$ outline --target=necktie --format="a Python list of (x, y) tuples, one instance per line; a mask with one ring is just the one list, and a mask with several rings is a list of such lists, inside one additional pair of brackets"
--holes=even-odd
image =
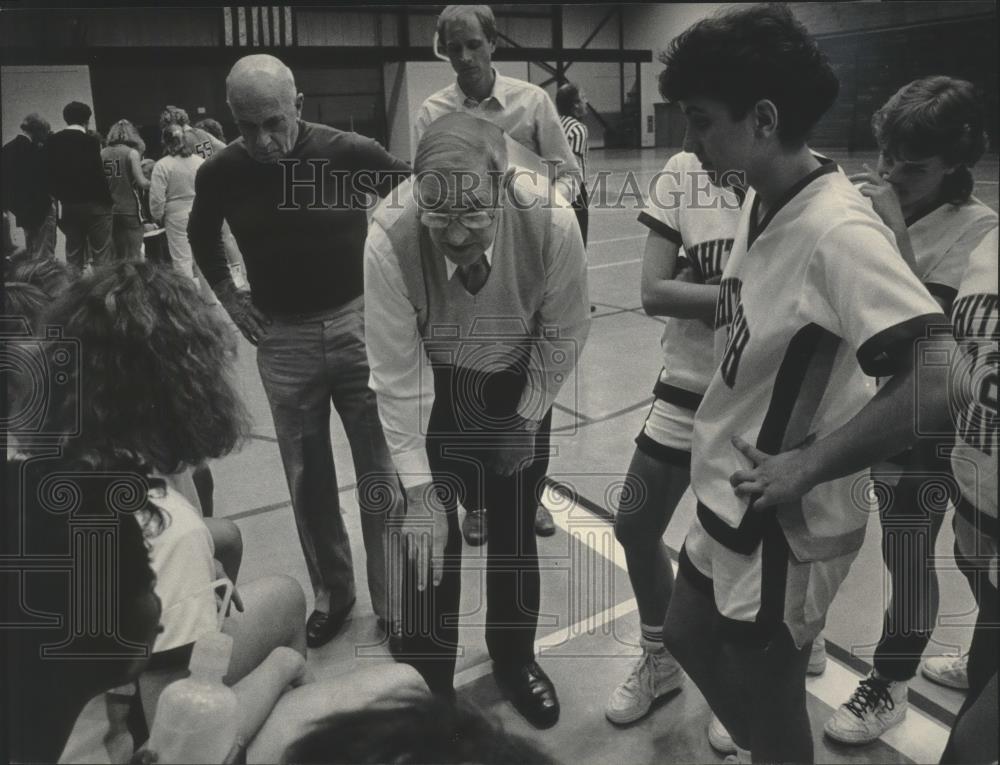
[(467, 291), (473, 295), (477, 294), (485, 283), (489, 274), (490, 267), (484, 253), (478, 260), (471, 264), (459, 267), (459, 275)]

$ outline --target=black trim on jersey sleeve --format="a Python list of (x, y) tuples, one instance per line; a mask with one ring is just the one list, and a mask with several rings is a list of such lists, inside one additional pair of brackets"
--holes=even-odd
[(690, 469), (691, 457), (691, 452), (667, 446), (658, 442), (642, 431), (634, 439), (637, 449), (646, 455), (660, 462), (686, 469)]
[(702, 402), (703, 396), (675, 386), (666, 383), (659, 379), (657, 381), (652, 392), (655, 397), (663, 401), (689, 410), (693, 412), (696, 411)]
[(865, 341), (857, 352), (857, 359), (865, 374), (872, 377), (889, 377), (899, 372), (908, 361), (910, 349), (914, 340), (926, 335), (927, 328), (934, 325), (949, 326), (948, 320), (941, 312), (917, 316), (883, 330)]
[(654, 217), (643, 211), (639, 215), (637, 220), (655, 232), (663, 236), (678, 246), (683, 246), (682, 238), (680, 233), (662, 221)]
[(697, 506), (697, 518), (708, 534), (716, 541), (731, 551), (746, 555), (752, 554), (761, 543), (765, 529), (765, 521), (771, 511), (757, 512), (750, 508), (745, 513), (738, 528), (734, 528), (729, 525), (706, 506), (698, 501)]
[(957, 289), (947, 285), (936, 283), (926, 283), (925, 286), (932, 296), (944, 303), (943, 307), (946, 313), (950, 315), (953, 303), (957, 295)]
[(163, 651), (152, 653), (147, 665), (147, 670), (154, 670), (158, 671), (176, 669), (186, 669), (190, 662), (191, 656), (193, 652), (194, 642)]
[(686, 546), (682, 546), (679, 556), (678, 565), (678, 576), (684, 576), (695, 589), (708, 598), (714, 601), (714, 588), (712, 579), (701, 572), (694, 564), (687, 553)]

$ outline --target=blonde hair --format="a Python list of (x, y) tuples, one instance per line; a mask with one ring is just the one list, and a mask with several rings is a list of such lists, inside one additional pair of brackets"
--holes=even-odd
[(124, 145), (136, 149), (141, 155), (145, 150), (145, 145), (135, 126), (128, 119), (122, 119), (112, 125), (107, 134), (106, 140), (107, 146)]

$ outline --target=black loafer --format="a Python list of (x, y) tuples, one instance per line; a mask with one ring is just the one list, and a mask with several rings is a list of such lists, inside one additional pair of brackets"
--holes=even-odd
[(549, 537), (554, 535), (556, 530), (553, 518), (549, 510), (544, 505), (539, 504), (536, 510), (536, 514), (534, 524), (535, 532), (538, 536), (545, 537)]
[(317, 648), (327, 643), (339, 632), (355, 603), (354, 598), (346, 606), (334, 613), (315, 611), (309, 617), (306, 624), (306, 639), (308, 648)]
[(537, 728), (544, 729), (555, 725), (559, 718), (560, 705), (553, 683), (536, 662), (518, 666), (495, 665), (494, 672), (498, 685), (518, 712), (530, 723)]
[(488, 535), (487, 514), (484, 508), (479, 510), (468, 511), (462, 524), (462, 533), (466, 543), (472, 546), (481, 546), (487, 542)]

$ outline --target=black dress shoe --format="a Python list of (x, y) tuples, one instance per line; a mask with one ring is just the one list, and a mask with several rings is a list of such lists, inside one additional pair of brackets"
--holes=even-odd
[(346, 606), (336, 612), (330, 613), (315, 611), (309, 617), (306, 624), (306, 639), (308, 648), (317, 648), (327, 643), (339, 632), (355, 603), (353, 598)]
[(538, 536), (545, 537), (553, 536), (556, 530), (553, 518), (549, 510), (544, 505), (539, 504), (536, 510), (534, 525), (535, 532)]
[(536, 662), (532, 661), (528, 664), (511, 666), (496, 664), (494, 670), (498, 685), (518, 712), (535, 727), (543, 729), (555, 725), (559, 718), (560, 706), (554, 686), (549, 678)]
[(480, 510), (468, 511), (462, 524), (462, 533), (466, 543), (472, 546), (481, 546), (486, 543), (488, 537), (487, 514), (485, 508)]

